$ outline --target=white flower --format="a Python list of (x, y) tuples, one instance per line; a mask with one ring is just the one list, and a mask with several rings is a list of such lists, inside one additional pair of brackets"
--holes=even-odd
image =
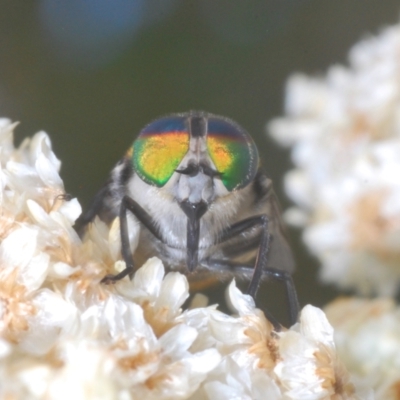
[(376, 399), (394, 400), (398, 398), (398, 390), (400, 379), (400, 308), (395, 306), (393, 300), (384, 298), (371, 300), (355, 298), (341, 298), (329, 304), (325, 309), (328, 318), (335, 329), (335, 341), (340, 358), (352, 374), (353, 380), (361, 386), (374, 386)]
[(132, 282), (126, 281), (120, 281), (115, 286), (118, 292), (122, 294), (128, 299), (130, 299), (141, 305), (144, 312), (145, 318), (152, 326), (157, 336), (160, 336), (179, 322), (178, 318), (182, 312), (181, 307), (185, 301), (189, 296), (189, 286), (186, 278), (182, 275), (176, 272), (170, 272), (164, 277), (164, 268), (161, 261), (156, 258), (151, 258), (136, 272)]
[(312, 252), (320, 259), (322, 264), (321, 277), (324, 282), (334, 283), (345, 288), (354, 288), (362, 293), (377, 293), (383, 295), (393, 295), (397, 291), (400, 279), (400, 140), (400, 40), (400, 24), (386, 29), (377, 37), (368, 38), (354, 46), (350, 53), (350, 67), (332, 66), (324, 78), (311, 78), (298, 74), (289, 79), (286, 92), (286, 116), (272, 121), (269, 125), (269, 132), (281, 144), (292, 147), (292, 157), (296, 169), (288, 173), (285, 180), (286, 191), (298, 206), (287, 213), (288, 222), (305, 227), (304, 240)]
[(296, 400), (307, 399), (366, 399), (366, 393), (362, 396), (358, 394), (349, 374), (337, 355), (333, 339), (333, 329), (329, 324), (324, 314), (321, 310), (311, 306), (306, 306), (301, 313), (300, 323), (291, 330), (280, 334), (279, 349), (281, 360), (277, 365), (274, 370), (285, 389), (285, 394), (288, 398)]
[[(337, 356), (333, 338), (333, 330), (322, 311), (311, 306), (307, 306), (302, 310), (299, 323), (287, 330), (274, 332), (273, 327), (261, 311), (255, 308), (252, 298), (241, 293), (233, 281), (229, 288), (230, 301), (239, 314), (236, 318), (225, 315), (213, 309), (208, 310), (210, 315), (208, 324), (199, 329), (208, 330), (215, 341), (213, 344), (223, 356), (221, 363), (208, 376), (199, 393), (205, 395), (210, 399), (230, 399), (234, 398), (247, 399), (267, 398), (272, 399), (325, 399), (329, 398), (342, 399), (372, 399), (368, 386), (355, 387), (350, 376)], [(186, 313), (186, 321), (189, 322), (197, 318), (198, 309)], [(203, 344), (210, 346), (210, 341)]]
[(238, 290), (234, 281), (228, 286), (228, 294), (231, 305), (238, 312), (239, 316), (234, 318), (211, 309), (208, 327), (211, 336), (215, 341), (215, 345), (223, 357), (222, 362), (208, 377), (204, 389), (209, 399), (230, 399), (234, 398), (247, 399), (267, 398), (272, 399), (282, 399), (282, 392), (272, 371), (278, 357), (276, 338), (272, 325), (265, 317), (262, 311), (255, 308), (253, 299), (249, 295), (244, 295)]

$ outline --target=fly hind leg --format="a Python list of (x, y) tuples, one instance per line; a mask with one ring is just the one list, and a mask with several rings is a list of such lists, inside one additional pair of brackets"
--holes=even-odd
[[(220, 236), (218, 242), (222, 244), (233, 238), (238, 236), (253, 228), (257, 227), (261, 228), (256, 238), (249, 243), (235, 244), (228, 244), (222, 248), (228, 253), (231, 247), (234, 254), (238, 256), (247, 252), (253, 247), (258, 244), (258, 248), (255, 265), (238, 264), (228, 260), (221, 260), (209, 259), (207, 263), (208, 268), (215, 271), (229, 271), (234, 274), (243, 273), (248, 276), (251, 272), (251, 278), (246, 292), (256, 299), (258, 289), (263, 277), (267, 276), (275, 280), (284, 282), (289, 305), (290, 323), (293, 324), (298, 321), (299, 305), (296, 290), (291, 274), (287, 271), (268, 267), (268, 254), (271, 237), (268, 231), (268, 219), (266, 215), (260, 215), (245, 219), (233, 225)], [(268, 310), (264, 310), (266, 316), (273, 324), (276, 329), (282, 327)]]

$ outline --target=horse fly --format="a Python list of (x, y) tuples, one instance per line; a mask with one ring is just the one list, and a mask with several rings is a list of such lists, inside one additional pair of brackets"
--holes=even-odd
[[(174, 114), (157, 119), (146, 126), (128, 151), (111, 172), (109, 180), (95, 197), (92, 206), (78, 221), (81, 230), (98, 215), (105, 223), (111, 223), (116, 217), (120, 216), (121, 251), (127, 268), (116, 275), (108, 275), (103, 278), (102, 283), (112, 283), (128, 275), (132, 276), (136, 268), (151, 256), (159, 256), (168, 268), (180, 270), (192, 276), (199, 272), (201, 276), (209, 274), (222, 278), (239, 275), (249, 280), (247, 292), (255, 299), (261, 280), (267, 276), (281, 281), (285, 284), (290, 310), (290, 323), (296, 322), (299, 308), (296, 292), (291, 276), (294, 266), (292, 254), (284, 235), (279, 207), (272, 186), (260, 165), (258, 150), (250, 135), (235, 122), (227, 118), (204, 112), (192, 111), (186, 113)], [(136, 249), (132, 251), (129, 236), (128, 211), (140, 225), (139, 239)], [(277, 330), (281, 326), (268, 310), (263, 310)]]

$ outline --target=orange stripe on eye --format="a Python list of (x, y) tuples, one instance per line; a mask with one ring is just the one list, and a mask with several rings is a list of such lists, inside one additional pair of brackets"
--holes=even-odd
[(207, 141), (208, 147), (213, 161), (218, 171), (222, 173), (226, 171), (231, 167), (233, 160), (233, 156), (226, 144), (221, 142), (220, 138), (216, 138), (208, 135)]
[(229, 137), (225, 135), (216, 135), (209, 133), (207, 137), (207, 145), (210, 156), (217, 169), (221, 174), (221, 179), (226, 188), (230, 191), (244, 186), (248, 184), (255, 174), (258, 163), (258, 155), (256, 147), (252, 141), (242, 140), (242, 138)]
[(187, 152), (189, 145), (189, 136), (187, 132), (178, 132), (147, 134), (137, 139), (133, 146), (133, 158), (134, 168), (142, 179), (148, 183), (153, 184), (160, 187), (164, 185), (170, 178)]

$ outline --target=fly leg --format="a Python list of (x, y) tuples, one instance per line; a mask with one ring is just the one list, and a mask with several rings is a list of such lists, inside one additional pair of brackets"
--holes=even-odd
[(115, 275), (106, 275), (101, 281), (101, 283), (109, 284), (119, 280), (128, 275), (132, 276), (135, 271), (133, 261), (133, 257), (130, 246), (127, 218), (127, 212), (129, 211), (153, 234), (156, 239), (162, 241), (162, 239), (158, 228), (149, 214), (135, 201), (129, 196), (125, 195), (122, 200), (119, 213), (120, 221), (121, 251), (126, 267), (123, 271)]
[[(211, 269), (221, 271), (221, 269), (238, 273), (240, 271), (248, 274), (252, 269), (252, 276), (246, 292), (255, 299), (257, 294), (258, 289), (263, 276), (267, 276), (285, 283), (290, 315), (290, 323), (293, 324), (297, 321), (299, 312), (299, 304), (295, 287), (290, 273), (286, 271), (267, 267), (269, 247), (271, 236), (268, 232), (268, 219), (266, 215), (260, 215), (245, 219), (233, 225), (219, 237), (218, 243), (222, 243), (227, 241), (244, 233), (248, 230), (259, 226), (261, 228), (257, 238), (257, 242), (244, 243), (240, 244), (235, 243), (233, 251), (237, 256), (245, 253), (251, 249), (258, 241), (258, 250), (255, 265), (253, 266), (238, 264), (225, 260), (208, 260), (207, 266)], [(265, 313), (268, 319), (274, 324), (275, 328), (280, 325), (267, 309)], [(229, 251), (229, 244), (225, 249)]]
[[(263, 270), (262, 274), (284, 282), (285, 284), (289, 304), (297, 304), (295, 305), (290, 305), (290, 326), (297, 322), (298, 312), (299, 307), (297, 301), (297, 297), (296, 292), (292, 278), (288, 272), (268, 268)], [(252, 273), (254, 274), (254, 266), (245, 264), (237, 263), (227, 260), (209, 259), (206, 265), (208, 269), (217, 272), (221, 272), (223, 271), (232, 273), (234, 275), (248, 275)], [(264, 308), (263, 311), (266, 317), (273, 325), (276, 331), (281, 331), (282, 326), (269, 310)], [(250, 294), (248, 290), (245, 293)]]

